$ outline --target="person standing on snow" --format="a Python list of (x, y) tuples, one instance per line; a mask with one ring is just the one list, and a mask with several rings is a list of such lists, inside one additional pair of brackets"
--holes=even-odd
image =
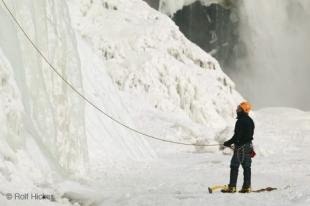
[(234, 143), (234, 152), (231, 160), (230, 167), (231, 168), (230, 173), (230, 180), (229, 184), (227, 188), (220, 190), (224, 193), (232, 193), (236, 192), (236, 187), (238, 175), (239, 166), (242, 165), (243, 169), (244, 180), (242, 188), (239, 192), (242, 193), (246, 193), (251, 192), (251, 162), (252, 162), (251, 158), (254, 157), (255, 153), (253, 149), (252, 143), (254, 131), (255, 126), (253, 121), (248, 114), (251, 109), (250, 103), (246, 102), (242, 102), (237, 108), (236, 113), (237, 111), (237, 121), (235, 125), (234, 133), (233, 137), (229, 140), (224, 142), (224, 146), (229, 147)]

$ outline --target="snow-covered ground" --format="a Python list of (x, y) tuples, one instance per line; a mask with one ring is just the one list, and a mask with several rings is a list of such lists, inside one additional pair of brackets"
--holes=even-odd
[[(228, 149), (224, 151), (220, 150), (213, 152), (196, 152), (190, 146), (179, 152), (166, 152), (160, 153), (158, 158), (145, 162), (133, 162), (122, 170), (108, 170), (104, 169), (93, 171), (89, 174), (91, 180), (86, 184), (82, 185), (70, 182), (64, 182), (59, 185), (59, 190), (64, 192), (66, 198), (81, 202), (85, 205), (210, 205), (271, 205), (310, 205), (310, 194), (308, 182), (310, 181), (310, 162), (309, 158), (310, 152), (310, 113), (288, 108), (269, 108), (254, 112), (254, 117), (256, 128), (254, 144), (258, 155), (253, 159), (252, 174), (252, 185), (254, 189), (264, 188), (268, 186), (279, 188), (272, 192), (245, 194), (224, 194), (217, 192), (208, 194), (208, 186), (216, 184), (224, 184), (228, 183), (230, 154)], [(240, 168), (238, 187), (242, 185), (242, 169)], [(10, 205), (27, 205), (26, 201), (17, 201)], [(168, 143), (165, 147), (171, 147)], [(57, 203), (52, 205), (62, 205)]]
[[(253, 189), (265, 188), (269, 186), (278, 188), (277, 191), (261, 193), (243, 194), (223, 194), (219, 192), (208, 194), (208, 185), (227, 184), (229, 176), (229, 168), (230, 154), (225, 154), (230, 150), (211, 152), (194, 152), (192, 148), (188, 148), (181, 152), (173, 153), (161, 153), (158, 159), (146, 164), (133, 164), (131, 168), (120, 173), (93, 174), (96, 183), (105, 198), (104, 203), (108, 205), (228, 205), (305, 205), (310, 205), (310, 194), (308, 182), (310, 181), (310, 162), (309, 158), (310, 152), (310, 113), (288, 108), (269, 108), (255, 112), (254, 118), (256, 123), (255, 142), (255, 147), (258, 154), (253, 160), (252, 171), (253, 175), (252, 180)], [(240, 168), (238, 187), (242, 186), (242, 168)]]
[[(207, 194), (208, 185), (228, 183), (229, 150), (223, 151), (216, 147), (201, 148), (174, 145), (147, 139), (124, 128), (112, 121), (84, 102), (55, 75), (18, 30), (1, 3), (0, 12), (1, 29), (0, 34), (0, 92), (1, 104), (0, 123), (0, 205), (175, 205), (199, 205), (231, 202), (236, 205), (244, 202), (261, 205), (268, 198), (276, 204), (290, 204), (294, 201), (304, 205), (309, 204), (309, 192), (303, 183), (308, 181), (310, 172), (308, 156), (310, 120), (310, 114), (289, 108), (267, 109), (253, 113), (257, 125), (255, 143), (258, 154), (253, 165), (253, 186), (257, 188), (267, 186), (279, 187), (279, 191), (263, 194), (236, 195), (235, 202), (230, 195)], [(8, 1), (8, 5), (36, 44), (62, 75), (90, 100), (108, 114), (129, 126), (161, 138), (189, 143), (219, 143), (231, 137), (236, 105), (242, 100), (233, 83), (222, 71), (216, 60), (186, 39), (168, 17), (150, 8), (142, 0), (71, 0), (67, 2), (57, 0), (47, 1)], [(42, 193), (55, 195), (56, 201), (42, 200), (8, 200), (6, 194), (24, 193)]]

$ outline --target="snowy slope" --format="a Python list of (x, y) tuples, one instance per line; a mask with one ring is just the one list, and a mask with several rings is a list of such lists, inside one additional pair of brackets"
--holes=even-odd
[(77, 33), (81, 38), (103, 62), (101, 70), (106, 71), (112, 79), (114, 83), (122, 93), (123, 104), (127, 107), (138, 126), (140, 130), (165, 138), (194, 143), (198, 141), (205, 142), (211, 141), (220, 133), (227, 128), (227, 123), (232, 120), (236, 103), (241, 100), (240, 95), (235, 91), (233, 82), (223, 73), (215, 59), (187, 40), (169, 18), (152, 9), (144, 2), (135, 0), (127, 1), (103, 1), (71, 0), (69, 8)]
[[(106, 167), (111, 164), (127, 164), (124, 162), (131, 160), (146, 160), (156, 156), (152, 149), (144, 138), (142, 138), (115, 123), (89, 105), (86, 105), (85, 120), (86, 133), (88, 141), (88, 146), (90, 162), (92, 167), (95, 166), (102, 165)], [(90, 47), (78, 38), (78, 50), (80, 53), (84, 88), (87, 95), (97, 106), (101, 108), (110, 115), (132, 127), (135, 128), (135, 123), (131, 118), (129, 112), (122, 102), (119, 92), (108, 75), (105, 70), (102, 70), (103, 61), (95, 55), (94, 55)]]

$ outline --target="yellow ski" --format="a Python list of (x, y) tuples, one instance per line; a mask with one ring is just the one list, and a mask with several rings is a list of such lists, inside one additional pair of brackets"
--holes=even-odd
[[(208, 187), (209, 194), (210, 193), (212, 193), (218, 190), (225, 189), (229, 188), (228, 187), (227, 185), (213, 185), (215, 186)], [(257, 193), (264, 192), (268, 192), (273, 191), (278, 189), (276, 188), (271, 187), (268, 187), (264, 188), (250, 191), (253, 192)]]
[(209, 193), (212, 193), (217, 190), (221, 189), (225, 189), (229, 186), (225, 185), (213, 185), (215, 186), (208, 187)]

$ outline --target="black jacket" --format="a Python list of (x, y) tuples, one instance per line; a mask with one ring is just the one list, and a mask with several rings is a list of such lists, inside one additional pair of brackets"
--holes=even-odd
[(250, 143), (253, 139), (254, 130), (255, 126), (253, 121), (246, 112), (238, 112), (237, 117), (237, 121), (235, 125), (234, 134), (232, 138), (224, 143), (225, 146), (229, 146), (232, 144), (234, 144), (238, 146), (241, 146), (247, 143)]

